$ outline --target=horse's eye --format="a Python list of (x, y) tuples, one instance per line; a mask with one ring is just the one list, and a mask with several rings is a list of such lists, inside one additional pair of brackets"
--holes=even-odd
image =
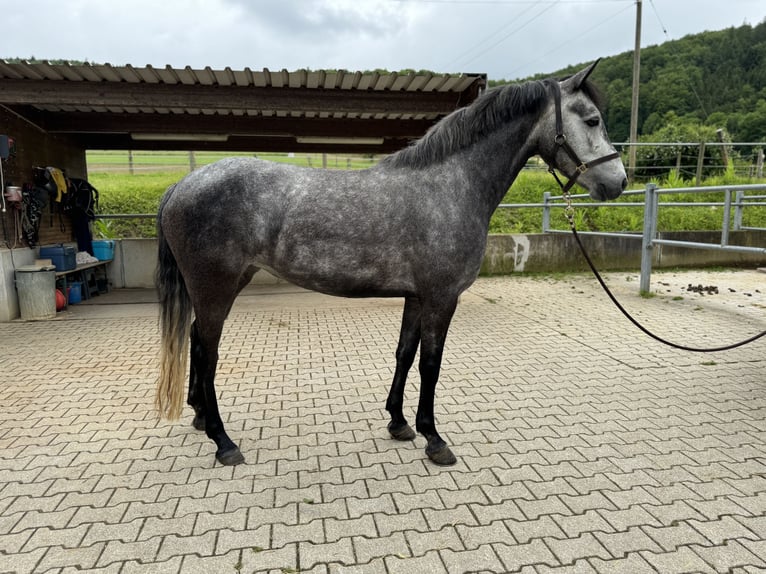
[(588, 119), (585, 123), (590, 127), (595, 127), (599, 125), (601, 120), (597, 117), (596, 117)]

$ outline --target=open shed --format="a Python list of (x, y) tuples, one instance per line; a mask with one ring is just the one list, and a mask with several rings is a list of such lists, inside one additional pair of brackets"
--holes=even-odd
[[(179, 150), (249, 152), (314, 152), (379, 154), (392, 153), (423, 135), (429, 127), (449, 113), (474, 101), (487, 84), (485, 74), (454, 74), (317, 71), (224, 70), (182, 68), (12, 62), (0, 60), (0, 133), (14, 140), (10, 155), (2, 164), (5, 185), (31, 182), (33, 167), (57, 166), (70, 177), (87, 179), (86, 150)], [(34, 260), (36, 250), (27, 248), (9, 250), (4, 242), (0, 247), (0, 322), (18, 316), (13, 269)], [(49, 214), (43, 214), (39, 245), (73, 240), (69, 223), (48, 225)], [(12, 217), (2, 213), (4, 229), (13, 229)]]

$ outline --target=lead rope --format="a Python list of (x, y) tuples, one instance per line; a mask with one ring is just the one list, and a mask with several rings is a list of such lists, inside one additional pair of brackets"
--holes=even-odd
[(621, 313), (634, 325), (645, 334), (653, 339), (670, 347), (686, 351), (704, 353), (716, 352), (729, 350), (743, 346), (766, 336), (766, 331), (739, 342), (719, 347), (709, 348), (696, 348), (678, 344), (667, 340), (651, 332), (637, 321), (621, 304), (616, 298), (604, 281), (588, 254), (578, 235), (574, 219), (574, 209), (571, 196), (568, 190), (564, 190), (562, 196), (566, 203), (565, 212), (564, 212), (575, 239), (585, 259), (594, 275), (605, 292)]

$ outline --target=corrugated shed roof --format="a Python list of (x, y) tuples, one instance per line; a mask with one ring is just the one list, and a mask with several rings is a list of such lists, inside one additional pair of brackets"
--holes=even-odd
[(0, 59), (0, 78), (42, 80), (58, 80), (100, 82), (153, 83), (194, 85), (204, 85), (307, 88), (318, 89), (338, 89), (461, 92), (483, 75), (457, 75), (409, 72), (351, 72), (343, 70), (299, 70), (290, 72), (286, 70), (273, 71), (265, 68), (256, 72), (248, 68), (235, 71), (228, 67), (218, 71), (208, 67), (202, 69), (166, 67), (159, 68), (148, 65), (142, 68), (130, 65), (122, 66), (113, 66), (109, 64), (53, 64), (46, 62), (10, 62)]
[[(132, 132), (128, 125), (131, 116), (143, 132), (197, 133), (225, 135), (240, 148), (275, 143), (275, 134), (280, 134), (288, 147), (287, 136), (339, 137), (344, 135), (342, 123), (330, 128), (324, 125), (313, 134), (293, 122), (280, 133), (276, 119), (315, 120), (314, 127), (339, 120), (369, 121), (365, 129), (361, 125), (349, 126), (351, 138), (363, 132), (367, 139), (378, 137), (391, 139), (387, 148), (400, 147), (443, 116), (475, 99), (486, 84), (486, 76), (482, 74), (457, 74), (358, 72), (339, 70), (242, 70), (202, 68), (144, 67), (85, 64), (54, 64), (46, 62), (11, 62), (0, 60), (0, 104), (10, 107), (48, 131), (76, 135), (85, 146), (106, 145), (123, 147), (132, 146), (130, 138), (115, 136)], [(241, 118), (239, 123), (222, 121), (218, 130), (211, 121), (200, 127), (194, 117)], [(386, 124), (384, 120), (400, 122), (396, 129), (386, 134)], [(179, 117), (187, 119), (189, 125), (184, 129)], [(265, 132), (259, 129), (258, 120), (264, 120)], [(403, 123), (411, 122), (410, 128), (403, 128)], [(71, 123), (79, 121), (79, 130)]]

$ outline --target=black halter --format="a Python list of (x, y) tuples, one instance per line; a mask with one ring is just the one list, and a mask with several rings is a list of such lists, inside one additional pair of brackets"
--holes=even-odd
[(615, 152), (590, 161), (586, 163), (580, 160), (573, 148), (568, 144), (566, 136), (563, 132), (563, 126), (560, 85), (554, 80), (550, 85), (552, 86), (555, 105), (556, 121), (556, 135), (554, 139), (556, 145), (568, 155), (576, 165), (575, 173), (570, 176), (561, 171), (569, 179), (565, 185), (556, 173), (554, 167), (549, 164), (549, 171), (554, 177), (562, 190), (562, 193), (566, 195), (575, 184), (579, 176), (584, 173), (590, 168), (609, 161), (620, 158), (619, 152)]

